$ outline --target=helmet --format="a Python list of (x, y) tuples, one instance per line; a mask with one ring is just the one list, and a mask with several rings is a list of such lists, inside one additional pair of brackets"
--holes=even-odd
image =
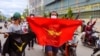
[(16, 20), (21, 18), (21, 14), (17, 12), (15, 14), (14, 12), (13, 19)]

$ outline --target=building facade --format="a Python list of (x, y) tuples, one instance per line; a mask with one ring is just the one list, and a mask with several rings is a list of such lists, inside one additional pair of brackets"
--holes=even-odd
[(75, 17), (79, 12), (80, 14), (80, 18), (88, 18), (92, 16), (92, 17), (96, 18), (100, 18), (100, 0), (31, 0), (30, 7), (30, 12), (35, 14), (38, 15), (43, 15), (43, 13), (48, 13), (52, 11), (57, 11), (58, 13), (58, 14), (62, 15), (63, 14), (67, 14), (68, 9), (70, 6), (72, 10)]
[(80, 13), (80, 18), (88, 18), (92, 16), (92, 17), (96, 18), (100, 18), (100, 0), (44, 0), (44, 9), (46, 13), (50, 12), (51, 11), (56, 11), (60, 14), (67, 14), (67, 11), (70, 6), (73, 12), (75, 17), (77, 14), (78, 13)]
[(41, 15), (43, 12), (43, 0), (29, 0), (29, 13), (31, 14), (32, 13), (36, 15)]

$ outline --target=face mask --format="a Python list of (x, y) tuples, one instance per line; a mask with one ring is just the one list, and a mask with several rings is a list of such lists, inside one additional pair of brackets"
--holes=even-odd
[(35, 16), (30, 16), (33, 17)]
[(51, 16), (51, 18), (57, 18), (57, 16)]

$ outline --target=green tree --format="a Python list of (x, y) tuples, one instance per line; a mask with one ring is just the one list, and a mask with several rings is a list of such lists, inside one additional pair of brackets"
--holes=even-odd
[(68, 8), (67, 16), (68, 18), (72, 18), (73, 16), (73, 14), (71, 8)]
[(50, 12), (47, 12), (43, 13), (43, 16), (45, 17), (49, 17)]
[(6, 20), (6, 18), (2, 13), (1, 11), (0, 14), (0, 21), (2, 21)]
[(42, 14), (44, 15), (42, 16), (47, 17), (47, 14), (45, 13)]
[(67, 18), (67, 14), (60, 15), (63, 17), (60, 18), (65, 18), (63, 19)]
[(24, 11), (22, 15), (25, 19), (29, 14), (29, 11), (27, 7), (25, 10), (24, 8)]
[(7, 21), (11, 22), (11, 18), (8, 18)]

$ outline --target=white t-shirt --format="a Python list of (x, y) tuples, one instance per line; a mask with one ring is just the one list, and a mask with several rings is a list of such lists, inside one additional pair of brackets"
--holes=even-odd
[(8, 32), (18, 33), (22, 33), (21, 26), (21, 25), (10, 24), (8, 28)]

